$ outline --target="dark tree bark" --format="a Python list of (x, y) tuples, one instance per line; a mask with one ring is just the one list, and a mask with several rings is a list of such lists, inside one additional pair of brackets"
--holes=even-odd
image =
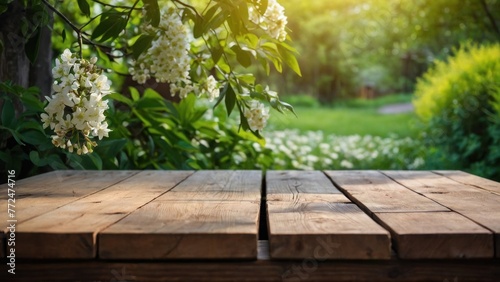
[(27, 13), (22, 6), (21, 1), (13, 1), (6, 12), (0, 15), (0, 39), (3, 44), (3, 51), (0, 55), (0, 81), (11, 81), (15, 84), (25, 87), (28, 87), (29, 81), (29, 69), (30, 65), (29, 60), (25, 54), (25, 40), (22, 35), (21, 28), (21, 22)]
[(53, 78), (51, 68), (52, 70), (52, 61), (53, 53), (52, 49), (51, 32), (52, 34), (51, 28), (53, 24), (53, 13), (46, 8), (48, 14), (50, 19), (48, 25), (41, 27), (38, 54), (37, 58), (34, 63), (30, 66), (29, 81), (30, 86), (37, 86), (40, 90), (41, 97), (47, 96), (51, 93), (52, 89)]
[[(24, 8), (21, 0), (16, 0), (9, 4), (8, 10), (4, 13), (0, 15), (0, 40), (4, 48), (0, 53), (0, 82), (10, 81), (14, 84), (27, 88), (33, 86), (40, 88), (41, 98), (50, 94), (53, 80), (51, 72), (52, 51), (51, 32), (50, 27), (53, 21), (52, 15), (50, 11), (46, 11), (50, 18), (49, 25), (41, 26), (42, 16), (40, 11), (32, 16), (27, 16), (34, 14)], [(29, 38), (25, 38), (21, 29), (23, 25), (23, 20), (29, 34), (37, 34), (36, 30), (39, 29), (38, 54), (35, 61), (32, 64), (26, 54), (25, 48)], [(17, 113), (23, 112), (22, 105), (18, 104), (15, 109)], [(27, 44), (35, 44), (31, 42)]]

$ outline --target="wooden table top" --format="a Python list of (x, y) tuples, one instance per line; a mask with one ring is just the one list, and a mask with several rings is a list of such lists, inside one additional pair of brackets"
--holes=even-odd
[[(335, 273), (337, 280), (383, 280), (393, 278), (407, 281), (422, 279), (457, 281), (479, 278), (484, 280), (500, 278), (500, 183), (458, 171), (273, 171), (269, 172), (232, 170), (228, 171), (56, 171), (21, 180), (16, 182), (15, 255), (19, 262), (18, 271), (23, 274), (23, 266), (31, 272), (17, 277), (33, 278), (33, 273), (50, 276), (51, 279), (77, 277), (78, 269), (96, 268), (94, 276), (86, 276), (89, 280), (108, 279), (111, 272), (127, 264), (129, 268), (128, 280), (148, 280), (143, 272), (150, 267), (150, 272), (163, 273), (170, 267), (178, 270), (176, 278), (207, 280), (207, 276), (181, 276), (196, 274), (187, 270), (181, 275), (183, 267), (211, 268), (217, 280), (239, 277), (245, 280), (266, 275), (271, 281), (282, 280), (298, 281), (314, 277), (326, 279)], [(0, 233), (0, 256), (5, 262), (10, 252), (7, 240), (11, 235), (6, 227)], [(0, 210), (7, 211), (7, 184), (0, 186)], [(421, 268), (425, 275), (415, 272), (410, 277), (404, 270)], [(0, 212), (0, 221), (6, 223), (10, 220), (7, 212)], [(236, 269), (235, 276), (216, 276), (217, 268), (225, 275)], [(0, 269), (0, 281), (6, 275), (4, 269)], [(294, 263), (299, 266), (296, 272), (292, 271)]]

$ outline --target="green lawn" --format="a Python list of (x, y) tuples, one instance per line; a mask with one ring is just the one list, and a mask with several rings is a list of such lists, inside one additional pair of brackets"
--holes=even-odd
[(270, 130), (296, 129), (302, 131), (315, 130), (322, 130), (325, 134), (348, 135), (358, 134), (363, 135), (372, 135), (386, 137), (392, 134), (396, 134), (402, 137), (416, 137), (418, 134), (418, 130), (415, 126), (417, 119), (416, 115), (412, 113), (385, 115), (377, 113), (377, 109), (370, 107), (353, 108), (339, 107), (320, 107), (316, 108), (296, 107), (295, 110), (297, 114), (298, 118), (291, 114), (284, 115), (275, 111), (271, 112), (271, 117), (268, 124)]

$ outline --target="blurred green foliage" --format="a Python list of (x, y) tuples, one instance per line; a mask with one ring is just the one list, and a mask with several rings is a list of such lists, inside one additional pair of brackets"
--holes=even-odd
[(434, 158), (442, 169), (446, 166), (452, 168), (465, 169), (475, 174), (500, 180), (500, 44), (477, 46), (470, 43), (457, 50), (454, 56), (445, 61), (438, 61), (423, 77), (417, 84), (415, 105), (417, 113), (425, 125), (426, 131), (424, 137), (429, 145), (438, 147)]
[(303, 76), (299, 78), (288, 76), (272, 76), (273, 87), (283, 94), (296, 93), (307, 93), (319, 98), (322, 102), (337, 100), (358, 95), (359, 89), (364, 86), (370, 86), (379, 93), (412, 92), (417, 78), (426, 71), (435, 59), (444, 59), (462, 42), (469, 40), (479, 43), (496, 42), (500, 39), (500, 0), (415, 0), (411, 1), (391, 0), (316, 0), (312, 1), (288, 0), (282, 2), (286, 9), (291, 35), (300, 54), (299, 61)]

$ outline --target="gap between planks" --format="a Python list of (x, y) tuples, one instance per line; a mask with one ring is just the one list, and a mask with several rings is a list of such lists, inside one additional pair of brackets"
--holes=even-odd
[(270, 253), (271, 258), (286, 259), (314, 258), (329, 259), (389, 259), (391, 255), (390, 233), (379, 225), (342, 194), (321, 171), (268, 171), (266, 175), (267, 195), (267, 214), (269, 235)]

